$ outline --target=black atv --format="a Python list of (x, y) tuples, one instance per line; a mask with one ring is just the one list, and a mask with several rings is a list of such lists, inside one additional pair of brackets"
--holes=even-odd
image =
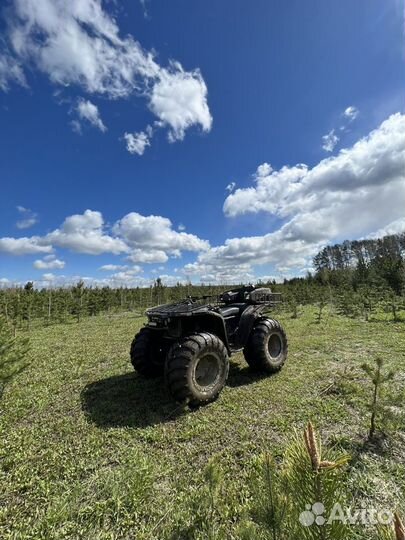
[(215, 400), (226, 383), (229, 369), (229, 356), (242, 350), (249, 366), (254, 370), (270, 373), (280, 370), (287, 358), (287, 337), (280, 323), (263, 315), (269, 309), (280, 302), (281, 294), (272, 293), (270, 289), (248, 286), (227, 291), (216, 297), (190, 297), (178, 303), (162, 305), (147, 310), (148, 322), (133, 339), (130, 352), (131, 361), (136, 371), (145, 376), (154, 377), (164, 374), (169, 391), (177, 401), (187, 403), (191, 406), (198, 406)]

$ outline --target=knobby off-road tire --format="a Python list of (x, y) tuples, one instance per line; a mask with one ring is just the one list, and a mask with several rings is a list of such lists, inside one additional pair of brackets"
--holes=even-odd
[(222, 340), (212, 334), (204, 332), (190, 335), (186, 337), (172, 347), (166, 360), (165, 377), (167, 386), (171, 394), (178, 402), (187, 403), (193, 408), (213, 401), (218, 397), (227, 380), (229, 369), (229, 360), (227, 350)]
[(149, 378), (157, 377), (163, 374), (166, 351), (162, 348), (157, 335), (154, 331), (147, 328), (142, 328), (131, 343), (130, 354), (131, 362), (135, 370), (140, 374)]
[(256, 371), (271, 373), (279, 371), (287, 359), (288, 345), (286, 334), (280, 323), (276, 320), (265, 318), (257, 320), (252, 330), (247, 344), (244, 350), (244, 355), (247, 362), (252, 369)]

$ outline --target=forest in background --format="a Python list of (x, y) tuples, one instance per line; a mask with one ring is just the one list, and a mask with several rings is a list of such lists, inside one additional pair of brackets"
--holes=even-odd
[[(286, 279), (281, 284), (275, 281), (254, 283), (255, 285), (270, 286), (273, 290), (283, 294), (283, 309), (291, 309), (293, 317), (298, 317), (300, 305), (318, 304), (320, 318), (324, 306), (333, 303), (341, 313), (347, 316), (360, 316), (368, 320), (378, 309), (390, 312), (394, 320), (398, 320), (398, 312), (405, 307), (405, 232), (376, 239), (349, 241), (324, 247), (313, 259), (314, 273), (308, 273), (305, 277)], [(87, 287), (81, 280), (74, 287), (37, 289), (34, 282), (27, 282), (24, 286), (0, 289), (0, 312), (14, 329), (29, 329), (34, 321), (38, 324), (53, 324), (75, 320), (79, 322), (84, 317), (106, 313), (133, 312), (142, 317), (145, 308), (162, 303), (174, 302), (189, 296), (195, 297), (216, 295), (228, 288), (237, 287), (225, 283), (220, 285), (179, 283), (174, 286), (165, 286), (161, 279), (157, 278), (152, 286), (131, 288)]]

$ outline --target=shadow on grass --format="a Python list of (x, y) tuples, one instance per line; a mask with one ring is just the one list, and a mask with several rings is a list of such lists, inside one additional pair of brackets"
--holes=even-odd
[[(90, 383), (84, 388), (81, 394), (81, 400), (82, 408), (88, 420), (100, 427), (106, 428), (119, 427), (145, 427), (171, 421), (192, 411), (186, 407), (176, 403), (165, 388), (163, 378), (151, 379), (145, 379), (132, 372), (121, 375), (113, 376)], [(227, 386), (236, 387), (253, 383), (267, 376), (266, 375), (254, 373), (247, 367), (242, 367), (236, 364), (231, 363)]]
[(176, 404), (166, 390), (162, 378), (150, 380), (141, 378), (135, 372), (109, 377), (89, 384), (84, 388), (81, 394), (82, 409), (89, 421), (103, 428), (122, 427), (145, 427), (173, 420), (185, 413), (184, 407)]
[(393, 447), (393, 439), (387, 434), (382, 432), (378, 432), (371, 441), (366, 435), (357, 434), (357, 436), (351, 438), (343, 437), (334, 441), (336, 446), (348, 453), (351, 457), (350, 462), (351, 467), (356, 468), (362, 461), (365, 455), (373, 455), (383, 457), (388, 457), (392, 455)]
[(227, 386), (231, 387), (235, 387), (244, 386), (251, 384), (274, 375), (270, 375), (266, 373), (255, 372), (250, 369), (249, 366), (242, 366), (236, 363), (230, 362), (229, 377), (228, 375)]

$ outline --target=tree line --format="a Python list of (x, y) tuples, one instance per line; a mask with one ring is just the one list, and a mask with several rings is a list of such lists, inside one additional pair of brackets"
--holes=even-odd
[[(321, 309), (327, 303), (333, 302), (342, 314), (349, 316), (364, 316), (367, 320), (374, 310), (382, 308), (391, 312), (396, 320), (399, 311), (404, 307), (405, 285), (405, 233), (374, 239), (348, 241), (323, 248), (313, 259), (314, 272), (300, 278), (285, 279), (283, 283), (269, 282), (259, 282), (255, 285), (270, 286), (274, 291), (283, 293), (284, 306), (292, 310), (293, 316), (298, 316), (299, 306), (317, 303)], [(217, 295), (228, 288), (237, 286), (178, 283), (174, 286), (165, 286), (158, 277), (152, 286), (130, 288), (86, 287), (83, 281), (79, 281), (74, 287), (36, 289), (33, 282), (28, 282), (22, 287), (16, 287), (0, 290), (0, 312), (15, 332), (20, 328), (30, 328), (33, 321), (44, 324), (62, 323), (71, 320), (80, 322), (83, 317), (130, 311), (141, 316), (146, 308), (159, 304), (178, 301), (188, 296), (204, 296)]]
[(196, 285), (179, 283), (171, 287), (163, 285), (162, 280), (158, 277), (151, 287), (120, 288), (100, 287), (86, 287), (83, 281), (79, 281), (75, 286), (67, 287), (35, 289), (33, 282), (28, 282), (22, 287), (14, 287), (0, 290), (0, 313), (16, 333), (18, 328), (30, 329), (32, 322), (46, 324), (62, 323), (70, 321), (80, 322), (84, 317), (131, 311), (141, 316), (146, 308), (159, 304), (178, 301), (188, 296), (216, 295), (224, 290), (224, 286)]

